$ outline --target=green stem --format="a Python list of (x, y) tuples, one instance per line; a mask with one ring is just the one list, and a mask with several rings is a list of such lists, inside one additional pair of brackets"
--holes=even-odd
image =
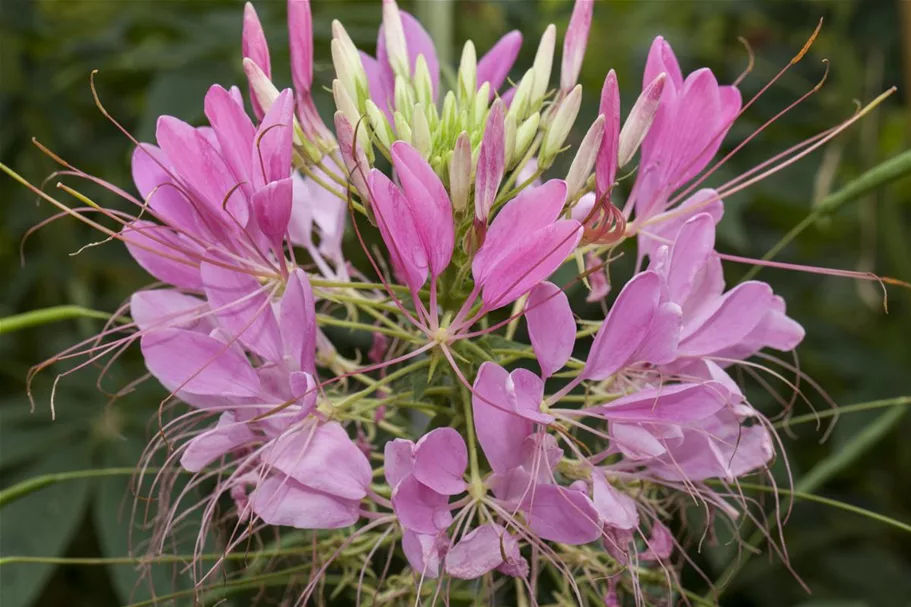
[(323, 314), (317, 314), (317, 321), (319, 325), (325, 325), (346, 328), (352, 330), (358, 330), (388, 335), (411, 342), (419, 341), (415, 336), (400, 330), (395, 330), (385, 327), (356, 322), (337, 318)]
[(463, 386), (461, 390), (464, 410), (466, 431), (470, 461), (471, 478), (472, 484), (479, 484), (481, 480), (473, 421), (473, 414), (469, 390)]
[[(801, 233), (820, 218), (834, 213), (847, 203), (862, 197), (866, 194), (882, 186), (907, 175), (911, 173), (911, 149), (884, 162), (869, 170), (836, 192), (827, 196), (814, 210), (783, 237), (762, 257), (763, 262), (773, 258)], [(756, 265), (743, 277), (743, 281), (752, 279), (761, 271), (763, 266)]]
[[(30, 311), (0, 319), (0, 335), (54, 322), (76, 318), (92, 318), (106, 321), (111, 319), (111, 314), (74, 305), (64, 305)], [(114, 321), (122, 324), (129, 322), (129, 319), (121, 317)]]
[(776, 423), (774, 427), (778, 429), (809, 422), (814, 422), (826, 418), (840, 416), (843, 414), (896, 406), (896, 407), (911, 404), (911, 396), (896, 397), (898, 398), (873, 401), (861, 403), (840, 407), (818, 412), (793, 417)]
[[(108, 468), (65, 472), (48, 474), (27, 479), (0, 492), (0, 509), (10, 503), (49, 486), (60, 482), (100, 477), (132, 475), (137, 472), (137, 468)], [(155, 469), (145, 469), (150, 472)]]

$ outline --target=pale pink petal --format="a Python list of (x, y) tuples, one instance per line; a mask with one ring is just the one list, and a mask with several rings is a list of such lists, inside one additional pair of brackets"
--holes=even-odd
[(213, 85), (205, 96), (205, 114), (214, 130), (222, 155), (238, 183), (245, 182), (243, 186), (245, 192), (251, 192), (253, 184), (249, 183), (251, 171), (251, 159), (249, 151), (253, 146), (256, 130), (244, 109), (227, 90), (218, 85)]
[[(244, 58), (250, 58), (268, 78), (271, 78), (271, 68), (269, 51), (264, 32), (256, 12), (252, 4), (248, 2), (245, 6), (244, 11), (242, 39), (242, 54)], [(250, 95), (254, 112), (258, 118), (262, 118), (264, 112), (251, 88)]]
[(507, 384), (507, 394), (511, 404), (516, 413), (529, 420), (546, 425), (554, 421), (554, 417), (541, 411), (540, 407), (543, 401), (544, 389), (544, 381), (534, 373), (526, 369), (519, 368), (510, 373), (509, 380)]
[(288, 229), (292, 213), (293, 195), (293, 179), (289, 177), (265, 185), (252, 195), (252, 205), (259, 229), (269, 240), (275, 250), (281, 251), (281, 246)]
[(180, 237), (173, 231), (163, 226), (141, 220), (136, 220), (122, 227), (120, 237), (130, 254), (144, 270), (157, 279), (177, 287), (193, 290), (202, 290), (202, 285), (199, 269), (199, 249), (189, 241)]
[(647, 429), (639, 425), (614, 422), (610, 424), (609, 433), (612, 445), (615, 445), (626, 458), (636, 460), (656, 458), (668, 451), (664, 442)]
[(221, 263), (204, 262), (200, 267), (202, 277), (208, 302), (223, 328), (243, 345), (272, 362), (281, 362), (283, 358), (282, 339), (269, 294), (256, 278), (249, 274), (224, 267)]
[(697, 318), (689, 319), (684, 325), (679, 348), (680, 356), (691, 356), (708, 355), (737, 344), (743, 339), (757, 326), (773, 303), (773, 292), (767, 284), (756, 281), (750, 281), (741, 284), (725, 294)]
[(586, 544), (600, 537), (601, 533), (600, 517), (592, 502), (585, 494), (555, 485), (539, 485), (533, 488), (523, 502), (522, 507), (525, 512), (530, 530), (541, 539), (572, 545)]
[(313, 38), (311, 9), (309, 0), (288, 0), (288, 18), (291, 70), (295, 91), (310, 91), (312, 87), (313, 73)]
[(164, 223), (185, 233), (193, 234), (197, 231), (196, 220), (197, 215), (186, 195), (175, 183), (173, 170), (167, 157), (156, 145), (143, 143), (134, 150), (132, 157), (132, 176), (137, 189), (155, 217)]
[(192, 330), (208, 333), (212, 328), (212, 322), (208, 313), (209, 309), (205, 301), (172, 289), (141, 290), (132, 295), (130, 301), (130, 313), (138, 328), (142, 331), (147, 331), (151, 329), (174, 328)]
[(404, 528), (420, 534), (435, 534), (449, 527), (452, 522), (452, 516), (449, 510), (448, 497), (434, 491), (419, 481), (412, 475), (408, 475), (400, 481), (393, 491), (392, 498), (393, 509), (400, 523)]
[(480, 526), (469, 532), (457, 543), (453, 546), (447, 555), (445, 564), (447, 573), (454, 578), (468, 580), (477, 578), (491, 571), (506, 561), (517, 562), (522, 559), (516, 538), (507, 532), (505, 528), (494, 523), (489, 523)]
[(453, 428), (437, 428), (426, 434), (417, 442), (414, 451), (414, 466), (413, 473), (416, 479), (435, 491), (445, 495), (455, 495), (464, 491), (467, 486), (463, 478), (468, 465), (468, 452), (463, 437)]
[(593, 503), (605, 524), (622, 529), (633, 529), (637, 527), (639, 520), (636, 502), (633, 498), (617, 489), (604, 479), (604, 473), (597, 469), (592, 472), (593, 496)]
[(387, 483), (393, 489), (397, 486), (402, 479), (411, 474), (414, 468), (414, 449), (415, 445), (412, 441), (405, 439), (397, 438), (386, 442), (384, 449), (384, 472)]
[(251, 170), (254, 189), (258, 190), (268, 183), (289, 178), (292, 170), (291, 162), (294, 127), (293, 122), (293, 91), (285, 88), (274, 102), (257, 129), (252, 150)]
[(531, 289), (526, 306), (525, 316), (528, 327), (529, 336), (544, 377), (549, 377), (565, 365), (571, 356), (575, 342), (576, 324), (567, 296), (560, 288), (550, 282), (544, 282)]
[(402, 549), (412, 569), (420, 576), (424, 578), (435, 579), (439, 576), (440, 563), (448, 545), (448, 538), (443, 534), (421, 534), (405, 529), (402, 534)]
[(639, 555), (640, 560), (649, 560), (664, 561), (670, 557), (675, 546), (673, 537), (669, 529), (659, 521), (655, 520), (652, 524), (651, 532), (648, 541), (648, 546), (647, 550)]
[(304, 270), (297, 268), (290, 273), (280, 305), (279, 319), (284, 355), (293, 360), (300, 370), (315, 375), (316, 338), (317, 331), (314, 298), (310, 283)]
[(648, 422), (687, 423), (707, 418), (715, 413), (725, 405), (726, 390), (714, 382), (707, 382), (700, 384), (683, 384), (644, 389), (606, 404), (589, 409), (592, 413), (596, 413), (611, 421), (632, 422)]
[(574, 87), (578, 79), (586, 49), (594, 5), (594, 0), (576, 0), (566, 34), (564, 42), (561, 72), (561, 90), (568, 91)]
[(334, 529), (347, 527), (354, 524), (359, 519), (359, 501), (345, 499), (323, 493), (300, 484), (289, 478), (278, 475), (269, 477), (258, 484), (251, 497), (252, 510), (262, 521), (270, 525), (287, 526), (303, 529)]
[(482, 449), (494, 472), (505, 473), (523, 463), (522, 448), (523, 441), (533, 431), (533, 423), (511, 412), (510, 398), (507, 387), (510, 380), (509, 373), (497, 364), (488, 361), (481, 365), (473, 386), (472, 397), (475, 430)]
[(187, 444), (180, 461), (183, 468), (191, 472), (198, 472), (212, 462), (240, 446), (253, 441), (256, 437), (247, 424), (237, 420), (233, 412), (227, 411), (221, 415), (215, 428), (207, 431), (195, 437)]
[(359, 500), (365, 496), (372, 478), (370, 465), (366, 457), (350, 438), (338, 422), (327, 422), (316, 427), (308, 426), (298, 430), (284, 433), (268, 448), (263, 451), (263, 462), (306, 486), (340, 498)]
[(241, 353), (216, 339), (197, 332), (174, 329), (166, 329), (147, 333), (141, 339), (141, 349), (147, 368), (166, 388), (201, 395), (212, 395), (226, 398), (239, 397), (256, 397), (260, 391), (260, 383), (256, 373)]

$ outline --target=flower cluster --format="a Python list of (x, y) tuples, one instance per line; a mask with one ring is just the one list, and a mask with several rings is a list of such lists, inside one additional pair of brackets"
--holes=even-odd
[[(652, 43), (638, 99), (622, 121), (617, 77), (610, 70), (600, 93), (599, 117), (587, 128), (565, 175), (553, 175), (581, 107), (582, 88), (577, 83), (592, 18), (593, 1), (576, 0), (564, 41), (558, 88), (551, 87), (557, 28), (547, 27), (528, 71), (514, 71), (524, 36), (511, 31), (482, 57), (466, 42), (451, 90), (444, 92), (434, 43), (416, 19), (384, 0), (375, 58), (359, 50), (338, 21), (332, 23), (333, 96), (337, 111), (327, 126), (314, 105), (312, 18), (307, 0), (288, 1), (293, 90), (273, 86), (267, 38), (251, 5), (244, 10), (243, 53), (253, 112), (248, 116), (240, 90), (213, 85), (204, 100), (209, 126), (194, 127), (167, 115), (158, 120), (156, 144), (138, 143), (131, 163), (138, 197), (108, 186), (138, 208), (136, 215), (101, 209), (120, 228), (105, 232), (123, 242), (139, 265), (162, 284), (131, 295), (129, 335), (105, 349), (92, 348), (92, 359), (138, 339), (148, 371), (169, 391), (170, 411), (146, 456), (167, 448), (165, 472), (180, 467), (193, 478), (176, 500), (162, 500), (158, 549), (191, 509), (204, 512), (198, 549), (215, 525), (228, 532), (225, 553), (280, 526), (315, 531), (302, 542), (313, 569), (297, 602), (306, 604), (332, 566), (357, 579), (357, 592), (404, 605), (459, 589), (457, 580), (516, 578), (517, 584), (484, 586), (516, 594), (515, 604), (536, 604), (543, 570), (563, 580), (550, 588), (565, 604), (589, 602), (593, 594), (611, 606), (677, 585), (673, 556), (681, 554), (671, 529), (688, 500), (732, 519), (748, 510), (735, 485), (741, 476), (765, 470), (776, 454), (774, 432), (729, 372), (763, 350), (792, 351), (805, 335), (768, 284), (750, 280), (727, 289), (714, 236), (726, 196), (762, 176), (765, 167), (716, 189), (699, 189), (726, 134), (743, 109), (740, 92), (703, 68), (685, 76), (667, 40)], [(579, 320), (563, 287), (548, 280), (575, 262), (589, 300), (611, 305), (602, 321)], [(636, 270), (612, 298), (611, 264), (629, 245), (637, 248)], [(399, 545), (405, 561), (366, 572), (378, 547)], [(341, 245), (347, 232), (361, 243), (370, 267), (353, 267)], [(372, 346), (353, 356), (339, 329), (367, 337)], [(635, 180), (625, 200), (617, 180), (636, 158)], [(790, 162), (835, 134), (837, 128), (791, 155)], [(217, 569), (196, 565), (200, 586)], [(190, 488), (203, 493), (202, 501), (188, 507)], [(230, 522), (214, 514), (230, 502)]]

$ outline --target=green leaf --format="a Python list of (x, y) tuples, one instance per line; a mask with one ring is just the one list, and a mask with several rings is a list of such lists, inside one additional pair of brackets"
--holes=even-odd
[[(48, 486), (3, 508), (0, 517), (0, 552), (5, 556), (59, 556), (65, 551), (83, 518), (89, 494), (89, 480), (79, 481)], [(9, 564), (3, 568), (2, 594), (4, 607), (26, 607), (32, 604), (39, 595), (43, 586), (54, 570), (54, 564)], [(88, 456), (82, 445), (67, 447), (56, 446), (57, 451), (50, 451), (48, 457), (26, 470), (25, 476), (29, 477), (78, 468), (85, 468), (88, 464)], [(45, 444), (45, 448), (49, 449), (53, 446)]]

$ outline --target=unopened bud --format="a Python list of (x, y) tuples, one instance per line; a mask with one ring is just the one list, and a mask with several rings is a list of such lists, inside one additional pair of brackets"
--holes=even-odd
[(666, 74), (662, 73), (645, 88), (638, 98), (620, 132), (618, 154), (618, 164), (621, 168), (632, 159), (648, 132), (653, 122), (661, 97), (666, 79)]
[(573, 89), (562, 101), (549, 125), (542, 144), (539, 160), (542, 168), (549, 168), (556, 156), (560, 151), (574, 123), (580, 109), (582, 89), (581, 85), (576, 85)]
[(452, 91), (448, 91), (443, 102), (441, 118), (441, 129), (445, 140), (450, 140), (451, 135), (457, 132), (458, 124), (458, 115), (456, 107), (456, 99), (455, 95)]
[[(523, 157), (528, 150), (538, 130), (540, 122), (540, 112), (535, 112), (517, 128), (515, 150), (512, 158), (516, 162)], [(509, 167), (513, 168), (514, 164)]]
[(572, 200), (584, 187), (593, 168), (599, 151), (605, 128), (605, 117), (601, 114), (589, 129), (578, 148), (577, 153), (572, 163), (566, 178), (567, 190), (567, 199)]
[(519, 86), (516, 89), (509, 107), (508, 113), (515, 116), (517, 121), (523, 120), (528, 114), (531, 108), (531, 96), (535, 81), (535, 73), (533, 68), (527, 71), (520, 82)]
[(569, 90), (577, 83), (587, 44), (588, 37), (591, 24), (594, 5), (594, 0), (576, 0), (568, 27), (565, 35), (561, 71), (561, 89), (565, 91)]
[(410, 63), (401, 15), (395, 0), (383, 0), (383, 27), (387, 53), (394, 74), (398, 77), (411, 78)]
[(401, 112), (397, 111), (394, 114), (394, 120), (397, 138), (398, 139), (410, 144), (412, 141), (412, 135), (411, 128), (407, 120)]
[(336, 71), (336, 77), (340, 80), (359, 109), (362, 103), (369, 95), (369, 87), (365, 70), (361, 61), (360, 55), (355, 45), (340, 22), (336, 20), (332, 22), (332, 34), (333, 38), (330, 48), (334, 67)]
[(395, 137), (391, 127), (386, 117), (373, 101), (368, 99), (366, 102), (366, 110), (372, 128), (376, 136), (382, 145), (388, 150), (390, 149)]
[(458, 98), (464, 102), (471, 99), (477, 88), (477, 59), (475, 47), (472, 41), (470, 40), (465, 43), (461, 57), (458, 73)]
[(244, 70), (248, 80), (251, 91), (254, 97), (264, 113), (267, 113), (279, 95), (279, 91), (259, 66), (251, 58), (245, 58), (243, 61)]
[(408, 80), (398, 75), (395, 80), (394, 91), (394, 95), (395, 109), (400, 112), (410, 120), (412, 111), (415, 104), (414, 94), (411, 86)]
[(412, 144), (415, 148), (425, 160), (429, 159), (432, 148), (432, 142), (430, 130), (422, 104), (415, 104), (412, 120)]
[(551, 75), (555, 45), (556, 33), (556, 27), (552, 24), (547, 27), (542, 37), (535, 58), (533, 65), (535, 76), (530, 98), (532, 104), (536, 103), (544, 97), (547, 92)]
[(357, 130), (356, 136), (359, 145), (371, 159), (373, 155), (373, 151), (366, 125), (361, 124), (361, 115), (347, 91), (340, 81), (337, 79), (333, 81), (332, 88), (337, 110), (341, 112), (352, 126)]
[(489, 94), (490, 84), (485, 82), (476, 93), (473, 101), (471, 113), (471, 125), (474, 127), (480, 127), (484, 124), (487, 115), (489, 100)]
[(516, 118), (507, 114), (504, 122), (505, 166), (508, 167), (512, 164), (515, 154), (516, 149), (517, 129)]
[(458, 213), (467, 208), (470, 189), (472, 181), (472, 151), (469, 137), (467, 132), (462, 132), (456, 142), (449, 165), (450, 193), (453, 206)]
[(420, 54), (417, 58), (415, 66), (413, 81), (417, 101), (426, 107), (433, 105), (433, 84), (424, 54)]

